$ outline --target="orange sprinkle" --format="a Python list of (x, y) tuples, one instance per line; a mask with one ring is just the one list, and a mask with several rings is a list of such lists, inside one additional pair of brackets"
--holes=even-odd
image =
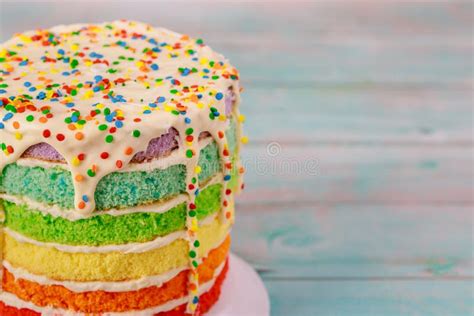
[(20, 127), (20, 125), (18, 121), (14, 121), (13, 123), (13, 127), (16, 129), (19, 129)]
[(79, 209), (84, 209), (86, 205), (85, 206), (85, 202), (81, 201), (81, 203), (80, 201), (78, 205)]
[(77, 182), (81, 182), (85, 179), (84, 178), (81, 174), (77, 174), (75, 177), (75, 179)]
[(82, 132), (78, 132), (75, 134), (75, 138), (78, 140), (82, 140), (84, 138), (84, 134)]
[(39, 120), (39, 122), (44, 124), (45, 123), (49, 120), (45, 117), (40, 117)]
[(133, 148), (131, 147), (127, 147), (124, 152), (126, 155), (131, 155), (133, 152)]

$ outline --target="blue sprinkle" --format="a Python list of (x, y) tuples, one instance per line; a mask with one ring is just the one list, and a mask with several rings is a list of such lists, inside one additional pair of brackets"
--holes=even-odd
[(160, 96), (157, 100), (158, 103), (162, 103), (165, 102), (166, 98), (162, 96)]
[(75, 104), (71, 102), (70, 102), (66, 104), (66, 107), (71, 108), (75, 106)]
[(151, 110), (146, 110), (142, 113), (145, 114), (151, 114)]
[(149, 39), (149, 43), (154, 45), (158, 45), (158, 43), (155, 39), (151, 38)]
[(74, 115), (72, 116), (71, 117), (71, 121), (73, 122), (77, 122), (78, 121), (78, 117)]
[(191, 122), (191, 119), (187, 117), (185, 119), (185, 123), (188, 124), (192, 123)]
[(231, 176), (229, 175), (225, 175), (224, 178), (225, 181), (229, 181), (231, 178)]
[(220, 92), (218, 93), (217, 93), (215, 97), (216, 97), (217, 100), (221, 100), (223, 98), (223, 94)]
[(123, 122), (118, 120), (115, 122), (115, 126), (118, 128), (122, 128), (123, 126)]
[(13, 113), (10, 112), (8, 113), (4, 116), (2, 120), (5, 122), (6, 121), (7, 121), (13, 117)]
[(149, 106), (152, 108), (156, 108), (157, 106), (157, 104), (155, 103), (149, 103)]
[(153, 50), (152, 51), (157, 53), (162, 51), (160, 50), (162, 49), (157, 48), (159, 47), (155, 47), (151, 49)]
[(99, 54), (95, 52), (93, 52), (88, 55), (92, 58), (99, 58), (99, 59), (103, 58), (103, 55)]
[(65, 51), (63, 49), (59, 49), (58, 52), (58, 54), (63, 55), (65, 54)]
[(41, 100), (46, 98), (46, 94), (44, 92), (40, 92), (37, 96), (36, 98)]
[(26, 60), (21, 62), (20, 61), (19, 66), (26, 66), (28, 63), (28, 61)]
[(28, 90), (31, 92), (33, 92), (37, 90), (35, 87), (30, 87)]
[(100, 87), (96, 86), (93, 88), (93, 92), (99, 92), (100, 91)]
[(62, 75), (64, 76), (68, 76), (71, 74), (68, 72), (63, 72)]
[(102, 76), (98, 75), (97, 74), (94, 78), (94, 79), (96, 83), (100, 82), (103, 78)]
[(199, 298), (196, 296), (195, 298), (194, 296), (193, 303), (196, 304), (199, 302)]
[(88, 196), (87, 195), (83, 195), (82, 198), (82, 199), (84, 202), (88, 202), (89, 200)]
[(151, 66), (150, 66), (152, 70), (156, 70), (154, 71), (159, 70), (159, 66), (156, 64), (151, 64)]
[(111, 115), (107, 115), (105, 118), (107, 122), (112, 122), (114, 117), (114, 116), (110, 114)]
[(29, 83), (28, 81), (24, 83), (25, 88), (26, 87), (30, 87), (32, 85), (30, 81)]
[(4, 124), (0, 122), (0, 129), (4, 129)]
[(3, 89), (0, 89), (0, 94), (5, 94), (7, 91)]

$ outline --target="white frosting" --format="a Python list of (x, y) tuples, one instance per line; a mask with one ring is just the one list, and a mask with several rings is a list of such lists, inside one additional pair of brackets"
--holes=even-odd
[[(0, 301), (2, 301), (8, 306), (14, 307), (18, 309), (25, 308), (32, 310), (39, 313), (44, 316), (74, 316), (85, 315), (84, 313), (80, 313), (49, 307), (40, 307), (30, 302), (27, 302), (20, 299), (15, 295), (8, 292), (2, 292), (0, 295)], [(183, 297), (168, 302), (162, 305), (147, 309), (138, 311), (139, 310), (119, 313), (103, 313), (102, 316), (147, 316), (162, 312), (171, 310), (187, 302), (191, 297)], [(209, 291), (215, 283), (216, 279), (222, 272), (225, 266), (225, 262), (215, 270), (214, 277), (211, 281), (207, 282), (199, 287), (199, 296)]]

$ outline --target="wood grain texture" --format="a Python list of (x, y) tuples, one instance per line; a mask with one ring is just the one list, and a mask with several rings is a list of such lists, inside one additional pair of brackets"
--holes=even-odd
[(4, 40), (14, 33), (22, 30), (76, 22), (98, 22), (123, 18), (140, 20), (199, 37), (228, 57), (241, 71), (244, 88), (242, 111), (248, 116), (245, 131), (252, 141), (244, 150), (247, 189), (239, 200), (233, 250), (256, 267), (264, 279), (272, 299), (272, 315), (474, 315), (473, 227), (474, 191), (473, 5), (471, 1), (198, 1), (29, 1), (7, 0), (0, 4), (0, 38)]

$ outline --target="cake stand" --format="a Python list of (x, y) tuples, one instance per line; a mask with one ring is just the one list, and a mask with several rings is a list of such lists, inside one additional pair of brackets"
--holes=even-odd
[(230, 254), (229, 269), (228, 274), (223, 284), (220, 298), (216, 305), (205, 315), (212, 316), (270, 316), (270, 305), (268, 293), (261, 279), (254, 269), (246, 262), (234, 254)]

